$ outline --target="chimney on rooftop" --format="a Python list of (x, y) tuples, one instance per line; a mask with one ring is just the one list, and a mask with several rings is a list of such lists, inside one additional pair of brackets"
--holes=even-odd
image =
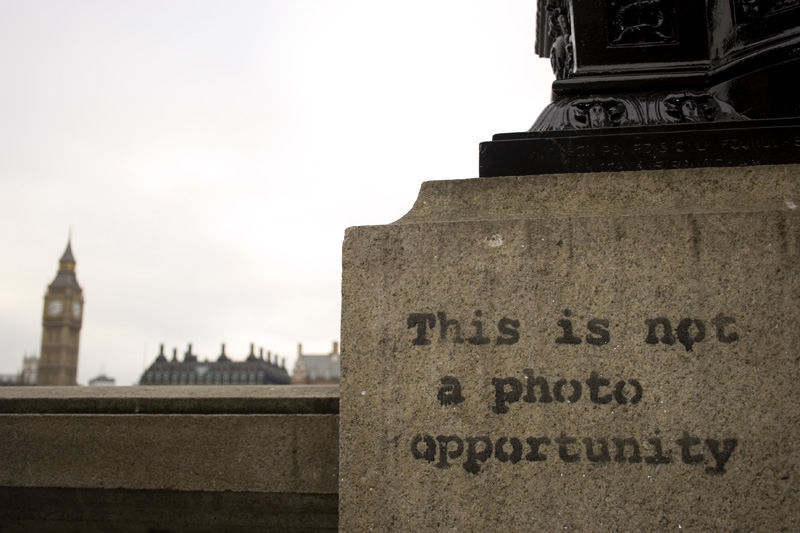
[(302, 343), (298, 343), (298, 356), (302, 356)]
[(229, 361), (229, 359), (226, 354), (226, 347), (225, 343), (221, 343), (221, 353), (216, 361), (220, 362), (225, 361)]
[(337, 362), (339, 359), (339, 346), (337, 341), (334, 341), (333, 344), (332, 353), (331, 351), (330, 357), (333, 362)]
[(164, 345), (163, 342), (160, 346), (159, 353), (156, 359), (157, 362), (166, 362), (167, 360), (164, 354)]
[[(197, 357), (192, 353), (192, 347), (191, 342), (188, 346), (188, 349), (184, 355), (184, 362), (195, 362), (197, 361)], [(175, 348), (174, 351), (175, 355), (177, 352), (177, 348)]]
[(259, 358), (255, 355), (255, 350), (254, 343), (250, 343), (250, 350), (246, 360), (249, 362), (255, 361)]

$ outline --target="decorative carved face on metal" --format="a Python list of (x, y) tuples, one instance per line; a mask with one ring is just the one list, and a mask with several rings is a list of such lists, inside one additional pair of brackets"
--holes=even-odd
[(569, 111), (569, 115), (571, 126), (577, 129), (612, 127), (624, 125), (629, 122), (628, 111), (624, 102), (617, 99), (606, 98), (602, 99), (590, 99), (577, 101), (573, 103)]
[(699, 115), (697, 103), (694, 99), (687, 99), (683, 101), (680, 107), (681, 115), (685, 120), (690, 121), (699, 121)]
[(600, 102), (595, 103), (589, 108), (588, 113), (589, 122), (591, 127), (605, 127), (609, 125), (610, 120), (607, 112), (605, 108)]
[(716, 120), (720, 112), (720, 106), (712, 96), (704, 94), (699, 95), (689, 94), (683, 94), (666, 97), (663, 101), (663, 108), (665, 119), (677, 122), (710, 122)]

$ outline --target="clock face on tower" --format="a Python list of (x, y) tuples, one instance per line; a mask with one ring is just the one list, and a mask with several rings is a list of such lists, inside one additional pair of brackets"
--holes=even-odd
[(47, 313), (52, 316), (58, 315), (62, 312), (63, 306), (61, 300), (52, 300), (47, 306)]
[(80, 302), (74, 302), (72, 308), (73, 317), (75, 318), (79, 318), (80, 316), (81, 310), (81, 306)]

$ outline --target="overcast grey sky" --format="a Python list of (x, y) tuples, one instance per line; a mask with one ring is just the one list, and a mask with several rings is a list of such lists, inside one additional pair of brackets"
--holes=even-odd
[(43, 294), (54, 277), (71, 225), (78, 278), (85, 292), (78, 379), (83, 384), (103, 370), (124, 385), (135, 383), (161, 342), (182, 352), (190, 341), (199, 355), (215, 358), (223, 341), (230, 356), (241, 360), (251, 342), (285, 356), (290, 370), (300, 341), (307, 352), (326, 353), (339, 335), (341, 242), (346, 226), (391, 223), (410, 209), (423, 180), (475, 177), (478, 169), (478, 143), (495, 133), (527, 130), (548, 101), (552, 74), (548, 62), (533, 55), (535, 0), (0, 0), (0, 251), (0, 373), (18, 372), (24, 352), (39, 352)]

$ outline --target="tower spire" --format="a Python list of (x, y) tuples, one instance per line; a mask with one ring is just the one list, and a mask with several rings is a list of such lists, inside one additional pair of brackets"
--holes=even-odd
[(71, 229), (70, 234), (66, 248), (60, 260), (61, 263), (76, 263), (71, 249)]
[(83, 302), (82, 290), (76, 279), (75, 268), (76, 263), (71, 248), (71, 231), (70, 238), (60, 260), (59, 268), (55, 278), (49, 285), (45, 294), (42, 321), (43, 330), (39, 364), (38, 383), (42, 385), (76, 385), (79, 344), (79, 335), (82, 322)]

